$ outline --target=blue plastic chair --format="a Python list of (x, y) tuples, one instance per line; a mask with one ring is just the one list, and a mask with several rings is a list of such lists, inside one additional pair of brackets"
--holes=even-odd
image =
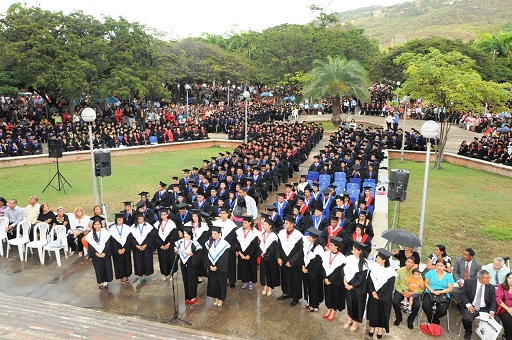
[(358, 192), (360, 191), (360, 187), (358, 183), (347, 183), (346, 187), (347, 191), (354, 190), (356, 190)]
[(320, 174), (319, 177), (318, 181), (321, 182), (327, 182), (331, 183), (331, 176), (328, 174)]
[(319, 172), (313, 171), (308, 171), (307, 179), (311, 180), (315, 182), (318, 182), (319, 178)]
[(349, 181), (349, 183), (355, 183), (359, 184), (360, 187), (361, 182), (361, 178), (350, 178)]
[(334, 181), (337, 182), (338, 182), (344, 179), (345, 181), (346, 179), (346, 173), (344, 172), (335, 172), (334, 175)]

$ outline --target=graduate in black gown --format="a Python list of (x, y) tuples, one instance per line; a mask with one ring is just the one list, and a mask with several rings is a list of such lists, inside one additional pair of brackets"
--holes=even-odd
[(394, 254), (385, 249), (379, 248), (376, 257), (376, 262), (369, 266), (370, 270), (367, 282), (369, 298), (368, 297), (367, 316), (370, 328), (369, 332), (370, 338), (377, 330), (377, 338), (382, 338), (384, 330), (389, 334), (389, 323), (391, 312), (395, 279), (397, 275), (396, 272), (390, 265), (389, 257)]
[(220, 227), (213, 227), (210, 239), (205, 243), (206, 253), (206, 258), (205, 262), (208, 270), (208, 275), (207, 296), (214, 298), (214, 305), (221, 307), (226, 298), (227, 292), (227, 280), (229, 256), (227, 251), (230, 247), (229, 243), (222, 238)]
[(368, 265), (364, 255), (363, 256), (366, 246), (358, 241), (354, 241), (352, 251), (352, 255), (346, 257), (346, 263), (344, 269), (344, 284), (346, 291), (346, 299), (348, 318), (343, 328), (347, 330), (350, 326), (350, 332), (354, 332), (358, 329), (358, 324), (362, 322), (366, 305), (367, 289)]
[(237, 243), (236, 247), (238, 259), (238, 266), (237, 277), (242, 283), (242, 289), (248, 289), (252, 291), (254, 289), (254, 285), (257, 281), (257, 259), (260, 253), (260, 250), (258, 244), (258, 233), (253, 227), (253, 216), (243, 216), (242, 228), (236, 229)]
[(233, 221), (229, 219), (230, 212), (228, 207), (220, 207), (219, 218), (213, 222), (213, 226), (217, 226), (222, 228), (222, 234), (224, 239), (230, 244), (229, 253), (228, 276), (228, 281), (230, 285), (230, 288), (235, 288), (236, 278), (236, 245), (237, 241), (236, 236), (236, 230), (238, 227)]
[(178, 269), (178, 265), (176, 261), (176, 255), (174, 251), (174, 244), (179, 238), (178, 230), (174, 222), (170, 218), (168, 208), (160, 208), (160, 216), (159, 221), (156, 222), (154, 226), (157, 232), (156, 242), (160, 271), (163, 276), (161, 281), (166, 281), (169, 275), (173, 275)]
[(197, 279), (198, 275), (198, 267), (201, 263), (202, 247), (196, 240), (193, 240), (193, 233), (191, 227), (184, 227), (183, 234), (183, 238), (175, 242), (175, 251), (178, 255), (180, 259), (180, 266), (183, 280), (185, 295), (185, 304), (193, 305), (196, 301), (198, 283)]
[(271, 296), (274, 288), (280, 285), (280, 270), (277, 262), (278, 242), (277, 234), (273, 232), (274, 221), (267, 216), (266, 215), (262, 224), (263, 231), (258, 235), (259, 241), (259, 245), (262, 257), (260, 265), (260, 282), (263, 287), (262, 294), (264, 295)]
[(323, 287), (322, 264), (322, 256), (324, 251), (320, 243), (319, 238), (321, 231), (312, 227), (307, 230), (308, 234), (304, 241), (304, 263), (302, 267), (303, 276), (304, 296), (307, 303), (304, 308), (310, 312), (317, 312), (320, 304), (323, 300)]
[(145, 222), (143, 213), (137, 213), (135, 216), (136, 223), (131, 227), (132, 239), (132, 246), (135, 274), (139, 276), (140, 282), (148, 282), (148, 276), (154, 273), (153, 254), (156, 244), (155, 245), (156, 231), (152, 224)]
[(114, 265), (115, 275), (116, 279), (119, 279), (122, 285), (129, 282), (129, 277), (131, 276), (132, 272), (131, 246), (133, 243), (130, 225), (124, 224), (125, 217), (125, 213), (117, 213), (115, 216), (115, 223), (111, 224), (109, 228), (111, 246), (112, 248), (112, 257)]
[(324, 279), (325, 304), (328, 310), (323, 317), (329, 322), (333, 321), (337, 311), (340, 312), (345, 309), (345, 288), (343, 283), (344, 269), (346, 259), (341, 250), (344, 240), (338, 237), (332, 236), (329, 241), (329, 249), (323, 253), (322, 260), (322, 272)]
[[(202, 245), (208, 240), (209, 236), (209, 227), (207, 223), (202, 220), (200, 210), (191, 210), (191, 220), (183, 225), (192, 229), (194, 238), (198, 243)], [(206, 250), (203, 246), (202, 250), (203, 254), (202, 258), (204, 262), (199, 266), (198, 271), (198, 282), (201, 283), (203, 282), (203, 276), (207, 276), (207, 267), (205, 261)]]
[(92, 226), (92, 231), (87, 234), (86, 239), (89, 244), (88, 251), (89, 259), (91, 257), (96, 276), (96, 279), (100, 289), (108, 288), (108, 282), (113, 281), (112, 258), (111, 260), (110, 234), (107, 229), (102, 228), (102, 222), (104, 218), (100, 216), (96, 216), (92, 218), (93, 223)]
[(299, 231), (295, 229), (295, 216), (285, 216), (284, 228), (278, 234), (279, 243), (278, 252), (278, 263), (281, 268), (281, 285), (284, 294), (277, 298), (279, 300), (283, 300), (288, 298), (292, 298), (290, 305), (293, 306), (297, 305), (302, 296), (302, 269), (304, 253), (303, 252), (303, 234)]

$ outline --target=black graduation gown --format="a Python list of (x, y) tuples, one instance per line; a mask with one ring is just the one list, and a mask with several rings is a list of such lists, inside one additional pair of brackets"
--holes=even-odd
[[(343, 275), (344, 277), (344, 263), (335, 268), (328, 276), (326, 272), (325, 266), (329, 266), (326, 264), (321, 267), (323, 278), (327, 278), (331, 284), (327, 285), (324, 280), (324, 285), (325, 303), (327, 308), (332, 309), (336, 311), (341, 311), (345, 309), (345, 294), (346, 290), (344, 286)], [(332, 252), (326, 252), (324, 256), (325, 256), (324, 261), (328, 261), (328, 259), (332, 256)], [(343, 256), (340, 250), (338, 256)]]
[[(258, 242), (258, 238), (254, 229), (252, 235), (253, 239), (250, 242), (248, 246), (243, 251), (241, 242), (237, 237), (236, 251), (243, 254), (245, 256), (249, 255), (251, 259), (247, 260), (243, 260), (239, 255), (238, 262), (237, 279), (243, 282), (248, 282), (257, 283), (257, 259), (260, 253)], [(242, 233), (241, 237), (243, 238), (244, 229), (242, 228), (236, 231)]]
[[(283, 294), (289, 297), (292, 297), (293, 301), (299, 301), (302, 297), (302, 279), (303, 249), (303, 239), (302, 235), (298, 230), (294, 230), (293, 233), (298, 233), (302, 236), (297, 239), (288, 255), (285, 252), (283, 248), (283, 242), (286, 242), (286, 236), (287, 231), (284, 229), (280, 231), (279, 235), (283, 235), (284, 241), (279, 236), (278, 258), (282, 259), (283, 263), (281, 267), (281, 285)], [(287, 261), (291, 263), (291, 267), (286, 266)]]
[[(320, 303), (324, 300), (324, 297), (322, 284), (323, 280), (322, 269), (322, 259), (319, 253), (314, 258), (310, 260), (307, 266), (304, 267), (308, 270), (308, 273), (303, 275), (304, 296), (306, 301), (308, 301), (309, 305), (314, 308), (318, 308)], [(318, 247), (322, 249), (321, 245), (317, 245), (315, 248)], [(314, 252), (313, 248), (309, 251)], [(323, 250), (320, 251), (323, 253)]]
[[(153, 253), (155, 246), (156, 231), (151, 224), (145, 223), (144, 228), (151, 228), (151, 231), (147, 235), (140, 244), (135, 237), (132, 237), (132, 246), (134, 266), (134, 271), (136, 275), (141, 276), (146, 275), (150, 275), (154, 273)], [(136, 248), (136, 245), (142, 246), (147, 245), (146, 249), (143, 252)], [(137, 230), (138, 226), (136, 223), (133, 227), (132, 234), (135, 232), (140, 232)]]
[[(97, 251), (95, 247), (96, 243), (94, 242), (89, 242), (88, 251), (89, 258), (91, 258), (95, 272), (97, 283), (100, 284), (106, 282), (112, 282), (113, 278), (112, 257), (111, 259), (112, 250), (110, 241), (111, 240), (107, 241), (103, 250)], [(95, 254), (98, 252), (107, 254), (104, 258), (100, 258)], [(103, 232), (107, 233), (107, 230), (103, 230)], [(92, 234), (92, 232), (89, 233)]]
[[(187, 245), (187, 252), (190, 249), (193, 254), (192, 256), (188, 257), (186, 261), (184, 259), (185, 254), (178, 255), (176, 256), (180, 256), (180, 267), (182, 275), (186, 300), (190, 300), (196, 298), (197, 294), (198, 280), (197, 281), (198, 273), (198, 266), (200, 265), (202, 253), (200, 244), (196, 242), (186, 243), (183, 245)], [(184, 239), (175, 242), (176, 249), (180, 249), (181, 242), (184, 242)]]
[[(278, 240), (275, 240), (267, 247), (265, 252), (262, 255), (262, 259), (260, 263), (260, 281), (261, 285), (269, 287), (273, 289), (280, 285), (280, 271), (279, 266), (277, 262), (278, 255), (278, 246), (279, 248)], [(260, 243), (264, 241), (260, 239)]]
[[(170, 219), (166, 228), (173, 228), (165, 238), (163, 241), (160, 235), (161, 231), (161, 220), (159, 224), (154, 224), (157, 228), (157, 234), (155, 238), (155, 245), (157, 249), (160, 269), (160, 273), (165, 276), (173, 275), (178, 269), (176, 255), (174, 251), (174, 246), (175, 242), (179, 239), (178, 230), (174, 226), (174, 224)], [(169, 249), (165, 250), (159, 247), (164, 246), (169, 243), (170, 243)]]
[[(219, 299), (223, 301), (226, 299), (227, 291), (227, 279), (229, 256), (227, 250), (229, 247), (229, 243), (225, 242), (224, 245), (219, 244), (216, 246), (220, 248), (219, 253), (217, 260), (214, 264), (208, 255), (210, 251), (214, 249), (214, 243), (208, 248), (208, 241), (202, 249), (206, 248), (205, 258), (204, 263), (205, 263), (205, 267), (208, 271), (207, 296), (214, 298)], [(210, 266), (218, 267), (216, 271), (209, 270)]]
[(368, 269), (363, 265), (363, 270), (358, 272), (349, 280), (346, 282), (350, 285), (354, 287), (352, 290), (347, 290), (346, 299), (347, 307), (347, 311), (350, 318), (359, 323), (362, 322), (365, 309), (366, 305), (367, 291), (367, 282)]
[(367, 282), (368, 296), (367, 317), (370, 327), (381, 327), (385, 329), (388, 334), (389, 332), (389, 326), (392, 304), (392, 295), (394, 290), (395, 276), (389, 278), (384, 285), (377, 290), (378, 300), (374, 298), (371, 292), (375, 291), (374, 283), (371, 276), (369, 276)]
[[(133, 242), (132, 235), (128, 235), (128, 236), (124, 245), (121, 245), (114, 237), (110, 237), (111, 246), (112, 252), (112, 258), (114, 266), (115, 274), (116, 279), (121, 279), (125, 277), (130, 277), (132, 273), (132, 262), (131, 247), (133, 246)], [(120, 255), (118, 251), (122, 249), (126, 249), (124, 253)], [(114, 228), (113, 232), (115, 232), (115, 226), (111, 226), (110, 228), (111, 232), (113, 227)], [(126, 224), (124, 227), (130, 228)]]
[(235, 285), (236, 281), (236, 273), (237, 269), (236, 264), (236, 247), (237, 243), (236, 234), (236, 228), (235, 228), (230, 231), (228, 235), (222, 235), (225, 240), (230, 244), (230, 248), (228, 250), (229, 257), (228, 270), (228, 280), (230, 285)]
[[(204, 245), (207, 241), (209, 239), (209, 235), (210, 229), (206, 230), (207, 226), (206, 223), (201, 222), (200, 227), (197, 229), (201, 228), (205, 228), (205, 229), (198, 238), (197, 236), (196, 238), (196, 232), (193, 227), (192, 227), (194, 235), (194, 240), (198, 242), (200, 245)], [(198, 268), (198, 277), (207, 276), (207, 271), (206, 262), (203, 262)], [(204, 261), (205, 255), (207, 255), (207, 251), (205, 247), (203, 246), (201, 251), (203, 253), (201, 257)], [(192, 223), (188, 223), (187, 226), (192, 226)]]

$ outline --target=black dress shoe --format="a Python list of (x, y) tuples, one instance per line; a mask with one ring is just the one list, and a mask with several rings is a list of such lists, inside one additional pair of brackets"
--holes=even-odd
[(234, 289), (236, 287), (235, 284), (231, 284), (230, 287), (232, 289)]
[(292, 306), (292, 307), (298, 304), (298, 301), (293, 300), (292, 302), (291, 300), (290, 306)]
[(470, 340), (471, 338), (472, 333), (470, 333), (466, 332), (464, 336), (464, 340)]
[(412, 330), (414, 328), (413, 325), (414, 324), (408, 324), (408, 328)]
[(288, 298), (288, 296), (283, 294), (283, 295), (280, 296), (276, 299), (279, 300), (286, 300), (284, 299)]
[(401, 322), (400, 320), (395, 320), (393, 324), (396, 326), (399, 326)]

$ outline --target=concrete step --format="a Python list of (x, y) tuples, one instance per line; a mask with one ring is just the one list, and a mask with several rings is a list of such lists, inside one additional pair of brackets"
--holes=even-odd
[(135, 318), (108, 314), (103, 312), (29, 298), (0, 294), (0, 307), (2, 311), (0, 321), (0, 339), (65, 339), (76, 338), (109, 339), (145, 339), (149, 338), (158, 339), (236, 339), (231, 337), (143, 320)]

